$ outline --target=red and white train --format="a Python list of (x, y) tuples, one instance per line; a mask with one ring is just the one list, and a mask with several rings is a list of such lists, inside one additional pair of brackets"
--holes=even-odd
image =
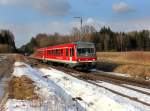
[(43, 48), (41, 48), (37, 49), (33, 55), (32, 54), (32, 58), (41, 60), (46, 62), (61, 63), (68, 65), (71, 67), (75, 68), (78, 67), (90, 67), (90, 68), (95, 66), (96, 62), (96, 54), (95, 45), (93, 43), (85, 42), (73, 42), (75, 43), (70, 43), (61, 45), (51, 46)]

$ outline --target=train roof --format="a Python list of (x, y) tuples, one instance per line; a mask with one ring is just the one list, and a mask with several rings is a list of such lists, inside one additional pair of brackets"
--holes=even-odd
[(58, 45), (50, 46), (49, 47), (64, 46), (65, 45), (73, 45), (86, 44), (90, 44), (88, 45), (92, 44), (91, 45), (95, 43), (87, 42), (78, 41), (78, 42), (67, 43)]
[(73, 42), (73, 44), (93, 44), (95, 43), (89, 42), (85, 42), (79, 41), (77, 42)]
[(58, 45), (50, 46), (44, 48), (40, 48), (37, 50), (41, 50), (41, 51), (46, 49), (51, 48), (64, 47), (64, 45), (68, 46), (79, 45), (84, 44), (93, 45), (95, 43), (89, 42), (85, 42), (80, 41), (76, 42), (68, 43)]

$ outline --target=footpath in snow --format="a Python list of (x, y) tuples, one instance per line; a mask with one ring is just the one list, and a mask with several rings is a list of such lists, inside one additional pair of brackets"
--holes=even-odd
[[(139, 104), (128, 99), (120, 96), (109, 91), (105, 89), (77, 79), (63, 72), (56, 70), (52, 68), (44, 68), (36, 69), (38, 68), (33, 68), (26, 64), (21, 62), (16, 62), (13, 74), (15, 76), (20, 77), (24, 75), (27, 76), (32, 79), (37, 87), (36, 92), (38, 94), (43, 98), (42, 101), (38, 102), (22, 100), (15, 100), (9, 99), (6, 104), (5, 107), (6, 111), (150, 111), (150, 107)], [(115, 86), (111, 86), (117, 88), (119, 88)], [(108, 84), (103, 84), (106, 85)]]
[(5, 79), (1, 79), (0, 82), (0, 102), (1, 102), (4, 95), (4, 88), (6, 79), (5, 81)]

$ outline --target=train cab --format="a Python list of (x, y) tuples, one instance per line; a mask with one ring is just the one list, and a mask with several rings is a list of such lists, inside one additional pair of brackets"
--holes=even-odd
[(84, 66), (88, 67), (88, 66), (90, 67), (94, 67), (96, 63), (96, 54), (95, 45), (93, 43), (87, 42), (77, 42), (75, 43), (76, 45), (76, 54), (77, 58), (76, 56), (77, 60), (76, 58), (77, 63), (76, 66), (82, 66), (80, 67)]

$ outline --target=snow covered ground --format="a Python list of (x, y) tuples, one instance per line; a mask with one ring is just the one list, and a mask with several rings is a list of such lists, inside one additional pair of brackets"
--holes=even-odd
[(15, 68), (13, 74), (13, 75), (17, 77), (21, 77), (21, 76), (25, 75), (32, 79), (37, 87), (36, 91), (38, 95), (39, 95), (41, 99), (39, 101), (37, 100), (35, 101), (34, 99), (33, 101), (21, 100), (9, 99), (6, 104), (5, 106), (5, 110), (8, 111), (77, 111), (77, 108), (81, 110), (82, 110), (82, 107), (80, 105), (73, 101), (71, 96), (67, 95), (65, 91), (63, 90), (52, 81), (47, 79), (48, 78), (43, 77), (43, 74), (36, 69), (31, 68), (30, 66), (24, 63), (18, 62), (15, 63)]
[(126, 84), (121, 84), (124, 86), (135, 89), (140, 90), (145, 92), (150, 93), (150, 89), (142, 88), (143, 87), (134, 86)]
[[(81, 104), (86, 107), (84, 108), (89, 111), (149, 111), (150, 109), (150, 107), (145, 106), (141, 104), (134, 102), (126, 98), (122, 97), (107, 90), (88, 83), (77, 79), (62, 72), (54, 69), (49, 70), (47, 69), (39, 69), (44, 73), (42, 74), (48, 75), (46, 74), (50, 75), (49, 78), (50, 79), (54, 81), (55, 81), (55, 83), (62, 87), (65, 91), (74, 97), (81, 97), (82, 99), (83, 100), (78, 102)], [(141, 97), (141, 99), (146, 99), (144, 100), (148, 101), (148, 98)], [(109, 86), (114, 88), (115, 89), (119, 88), (115, 86)], [(125, 90), (120, 89), (120, 91), (122, 91), (123, 92)], [(140, 96), (142, 95), (138, 95), (138, 94), (136, 95)], [(134, 97), (133, 94), (132, 96)], [(135, 94), (137, 93), (133, 93)], [(128, 93), (129, 95), (129, 92)]]
[(93, 69), (90, 70), (93, 72), (100, 72), (100, 74), (103, 73), (110, 75), (120, 76), (127, 77), (132, 77), (128, 74), (124, 74), (113, 72), (105, 72), (101, 70)]
[[(31, 78), (35, 83), (37, 87), (36, 91), (39, 96), (42, 97), (42, 101), (33, 101), (19, 100), (15, 100), (9, 99), (6, 104), (5, 106), (5, 110), (8, 111), (150, 111), (150, 107), (142, 105), (141, 103), (134, 102), (131, 100), (113, 93), (105, 89), (77, 79), (63, 72), (56, 70), (52, 68), (40, 68), (42, 69), (33, 68), (26, 64), (21, 62), (16, 62), (14, 71), (13, 75), (19, 77), (23, 75), (25, 75)], [(147, 98), (147, 97), (143, 95), (139, 95), (139, 94), (133, 91), (131, 95), (128, 89), (123, 89), (118, 86), (100, 82), (100, 84), (111, 88), (114, 90), (121, 91), (132, 96), (135, 96), (142, 100), (146, 102), (149, 102), (150, 97)]]
[[(142, 88), (141, 88), (134, 86), (124, 84), (119, 86), (120, 85), (117, 85), (109, 83), (103, 81), (100, 81), (96, 83), (98, 84), (112, 90), (120, 93), (121, 94), (126, 95), (132, 98), (136, 98), (136, 99), (147, 103), (150, 104), (150, 96), (146, 94), (144, 94), (140, 92), (136, 91), (137, 90), (143, 91), (149, 93), (150, 91), (150, 89)], [(131, 104), (135, 104), (133, 103), (131, 102)], [(125, 86), (124, 88), (123, 86)], [(128, 102), (130, 102), (129, 100)], [(130, 88), (132, 89), (129, 89)]]

